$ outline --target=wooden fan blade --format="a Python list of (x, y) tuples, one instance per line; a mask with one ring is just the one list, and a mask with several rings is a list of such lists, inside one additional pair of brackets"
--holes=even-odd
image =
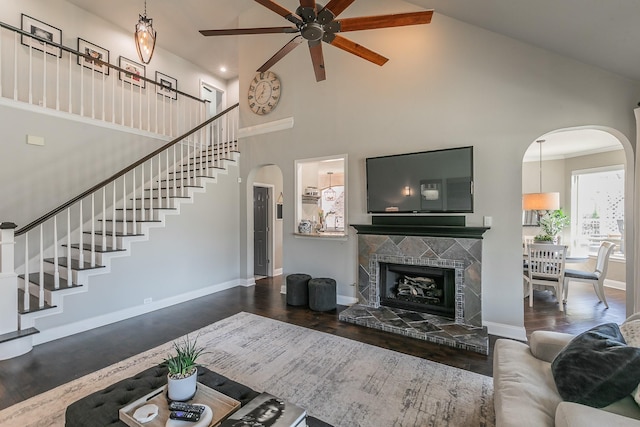
[(290, 41), (273, 56), (259, 68), (256, 70), (259, 72), (263, 72), (268, 71), (271, 67), (299, 45), (300, 45), (304, 39), (299, 34)]
[(322, 42), (309, 42), (309, 48), (317, 82), (321, 81), (326, 80), (326, 76), (325, 69), (322, 46)]
[(311, 8), (315, 10), (316, 8), (316, 1), (314, 0), (300, 0), (300, 6), (304, 8), (305, 7)]
[(433, 11), (429, 11), (375, 16), (348, 18), (337, 20), (340, 25), (340, 32), (343, 32), (392, 27), (426, 24), (431, 22)]
[(255, 34), (283, 33), (294, 33), (300, 31), (295, 27), (267, 27), (263, 28), (254, 28), (232, 29), (208, 30), (201, 30), (199, 31), (202, 35), (207, 36), (238, 35)]
[(335, 15), (333, 16), (337, 16), (341, 13), (355, 1), (356, 0), (332, 0), (323, 8), (329, 10)]
[(388, 60), (388, 59), (350, 40), (336, 34), (334, 40), (328, 43), (332, 45), (360, 57), (373, 63), (381, 66), (385, 64)]
[(254, 0), (258, 3), (280, 15), (291, 22), (297, 25), (303, 23), (301, 19), (295, 14), (284, 7), (270, 0)]

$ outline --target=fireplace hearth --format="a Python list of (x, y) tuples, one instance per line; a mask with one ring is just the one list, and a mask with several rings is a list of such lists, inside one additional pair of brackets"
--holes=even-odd
[(422, 218), (406, 218), (407, 224), (402, 224), (403, 219), (394, 217), (389, 224), (376, 224), (374, 216), (374, 224), (352, 226), (358, 230), (359, 274), (357, 288), (358, 303), (341, 312), (339, 318), (343, 321), (457, 348), (487, 354), (489, 343), (487, 329), (482, 324), (481, 278), (482, 252), (482, 234), (488, 229), (483, 227), (466, 227), (462, 225), (424, 226), (411, 221), (423, 221)]

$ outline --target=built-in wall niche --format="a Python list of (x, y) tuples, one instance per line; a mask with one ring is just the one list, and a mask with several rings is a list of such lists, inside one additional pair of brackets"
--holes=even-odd
[(313, 237), (341, 237), (346, 234), (347, 200), (346, 188), (347, 176), (347, 154), (318, 158), (295, 160), (296, 180), (295, 184), (296, 202), (294, 232), (297, 235)]

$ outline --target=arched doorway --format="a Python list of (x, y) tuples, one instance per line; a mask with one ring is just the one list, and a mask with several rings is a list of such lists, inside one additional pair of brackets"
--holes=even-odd
[[(629, 141), (625, 136), (614, 130), (596, 126), (587, 126), (557, 130), (547, 133), (532, 141), (523, 158), (522, 176), (523, 194), (535, 192), (560, 192), (560, 206), (571, 219), (571, 226), (561, 233), (561, 241), (576, 255), (589, 255), (589, 261), (583, 265), (571, 265), (567, 268), (593, 270), (597, 249), (601, 240), (614, 241), (617, 245), (617, 252), (611, 257), (605, 285), (622, 291), (622, 318), (634, 310), (635, 289), (632, 268), (634, 252), (633, 243), (633, 217), (634, 157)], [(523, 246), (539, 232), (535, 216), (523, 210), (523, 225), (522, 230)], [(597, 305), (598, 299), (594, 293), (594, 304), (590, 313), (593, 317), (604, 316), (608, 313), (604, 304)], [(617, 182), (618, 188), (607, 193), (595, 183), (606, 179)]]

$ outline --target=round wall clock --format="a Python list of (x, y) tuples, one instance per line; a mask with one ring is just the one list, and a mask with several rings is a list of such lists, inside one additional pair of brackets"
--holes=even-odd
[(248, 102), (250, 107), (253, 112), (259, 115), (267, 114), (275, 108), (280, 98), (281, 86), (280, 81), (277, 75), (270, 71), (256, 73), (250, 84), (248, 95)]

